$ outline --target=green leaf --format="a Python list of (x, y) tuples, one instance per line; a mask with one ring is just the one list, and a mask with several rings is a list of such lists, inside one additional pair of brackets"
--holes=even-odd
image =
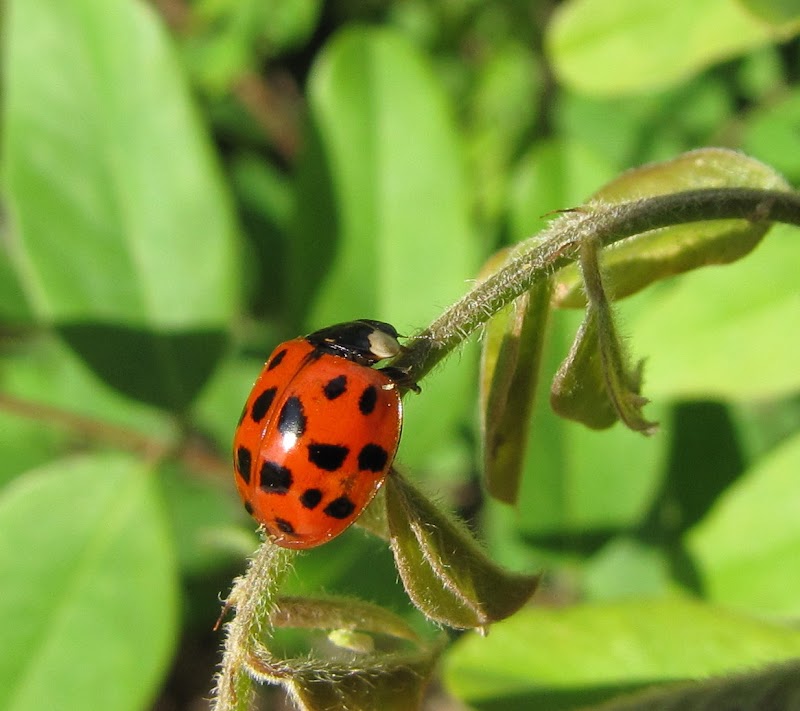
[(703, 711), (709, 709), (736, 709), (740, 711), (762, 711), (767, 708), (782, 709), (791, 709), (797, 697), (800, 672), (800, 663), (793, 661), (787, 664), (779, 664), (755, 672), (724, 676), (701, 681), (681, 684), (668, 683), (653, 690), (636, 694), (623, 696), (602, 706), (602, 711), (670, 711), (676, 709), (684, 711)]
[(0, 651), (0, 705), (8, 711), (101, 708), (111, 711), (136, 711), (150, 705), (165, 673), (176, 639), (177, 587), (171, 543), (152, 473), (145, 465), (120, 455), (93, 455), (61, 460), (20, 477), (0, 498), (0, 527), (5, 532), (0, 545), (0, 577), (4, 581), (0, 607), (4, 620), (3, 647)]
[(588, 600), (614, 600), (649, 597), (664, 595), (672, 586), (668, 558), (663, 550), (626, 536), (620, 536), (613, 539), (593, 556), (584, 570), (583, 589)]
[(570, 351), (554, 377), (550, 394), (550, 403), (554, 412), (563, 417), (579, 422), (593, 429), (605, 429), (615, 424), (618, 420), (618, 414), (608, 394), (602, 359), (598, 344), (598, 319), (592, 314), (587, 314), (577, 332)]
[(512, 619), (494, 626), (486, 639), (473, 634), (462, 637), (445, 657), (444, 678), (449, 691), (476, 709), (519, 709), (546, 708), (553, 711), (594, 703), (628, 690), (660, 682), (694, 679), (789, 659), (800, 654), (800, 632), (747, 617), (687, 599), (668, 599), (614, 604), (583, 605), (562, 609), (525, 609)]
[(555, 210), (566, 209), (583, 203), (586, 197), (601, 183), (608, 180), (614, 173), (610, 164), (601, 158), (594, 147), (573, 139), (553, 139), (536, 142), (518, 163), (509, 192), (509, 215), (512, 238), (520, 241), (544, 228)]
[(521, 297), (487, 323), (482, 341), (482, 351), (480, 385), (481, 431), (483, 447), (484, 474), (488, 491), (494, 497), (512, 505), (516, 503), (523, 466), (532, 404), (535, 397), (550, 305), (551, 285), (549, 279)]
[[(591, 425), (597, 423), (598, 418), (593, 411), (597, 410), (601, 418), (608, 417), (608, 402), (612, 407), (614, 416), (631, 429), (646, 434), (653, 434), (657, 427), (656, 423), (645, 419), (642, 410), (647, 401), (641, 394), (642, 362), (632, 366), (618, 334), (614, 316), (599, 267), (599, 242), (586, 242), (580, 246), (580, 266), (588, 300), (585, 319), (577, 335), (571, 351), (555, 378), (551, 395), (551, 402), (558, 413), (569, 412), (574, 418)], [(582, 393), (584, 378), (589, 382), (588, 397)]]
[(77, 0), (68, 4), (55, 0), (14, 0), (10, 5), (5, 30), (4, 175), (13, 223), (12, 252), (26, 296), (40, 319), (61, 328), (66, 340), (108, 381), (129, 394), (163, 406), (182, 408), (192, 399), (220, 355), (236, 301), (233, 218), (208, 141), (197, 120), (185, 84), (162, 27), (145, 4), (123, 0)]
[(646, 384), (650, 398), (718, 398), (741, 399), (768, 398), (796, 392), (800, 384), (797, 356), (800, 351), (800, 331), (790, 326), (800, 319), (800, 305), (796, 285), (796, 266), (800, 259), (800, 242), (794, 229), (776, 226), (768, 239), (747, 259), (720, 270), (702, 270), (684, 278), (673, 288), (647, 295), (628, 322), (638, 352), (647, 355)]
[(287, 682), (293, 696), (300, 704), (303, 711), (337, 711), (344, 708), (350, 711), (373, 711), (377, 709), (389, 711), (412, 711), (421, 708), (423, 693), (438, 658), (438, 649), (419, 652), (378, 655), (365, 655), (352, 663), (331, 665), (322, 670), (300, 669), (293, 672)]
[(738, 0), (746, 9), (758, 17), (779, 26), (784, 23), (789, 21), (800, 22), (800, 10), (795, 0)]
[(761, 615), (796, 617), (800, 611), (800, 603), (796, 594), (800, 581), (800, 522), (796, 508), (798, 484), (796, 475), (800, 469), (800, 436), (795, 436), (752, 467), (718, 500), (709, 514), (688, 534), (687, 545), (698, 567), (704, 590), (710, 598), (722, 604), (745, 608)]
[[(309, 711), (348, 709), (370, 711), (374, 709), (414, 709), (419, 707), (424, 688), (432, 672), (446, 638), (442, 635), (430, 643), (423, 640), (401, 618), (373, 604), (340, 598), (315, 598), (281, 597), (268, 606), (259, 598), (237, 599), (237, 613), (249, 617), (254, 609), (269, 611), (269, 626), (302, 628), (329, 631), (328, 639), (335, 647), (316, 644), (311, 654), (296, 658), (282, 659), (254, 639), (262, 635), (261, 626), (252, 627), (247, 619), (243, 629), (239, 618), (231, 623), (227, 660), (241, 676), (246, 671), (255, 679), (283, 684), (300, 707)], [(250, 585), (240, 579), (232, 597), (236, 598)], [(241, 679), (236, 708), (240, 706), (245, 679)], [(243, 658), (238, 643), (247, 645), (248, 656)], [(259, 559), (263, 560), (265, 552), (272, 559), (272, 552), (261, 549)], [(270, 578), (259, 573), (262, 586)], [(223, 692), (227, 702), (232, 701), (227, 688)], [(275, 640), (270, 636), (267, 642), (272, 646)], [(248, 596), (258, 591), (251, 587)], [(223, 687), (231, 686), (226, 679)]]
[(521, 145), (526, 144), (526, 133), (532, 130), (539, 108), (538, 97), (542, 91), (542, 73), (533, 47), (518, 41), (508, 40), (492, 48), (492, 54), (479, 66), (469, 98), (466, 144), (471, 171), (475, 181), (474, 193), (478, 204), (477, 209), (484, 218), (490, 220), (501, 219), (507, 197), (509, 173)]
[(360, 631), (386, 635), (413, 642), (421, 642), (419, 636), (402, 618), (380, 606), (359, 600), (342, 598), (306, 598), (285, 596), (278, 599), (275, 612), (271, 616), (271, 624), (275, 627), (310, 628), (311, 629)]
[(652, 90), (675, 84), (701, 71), (712, 64), (730, 58), (771, 41), (780, 41), (797, 31), (796, 23), (772, 27), (759, 21), (735, 0), (678, 0), (669, 4), (656, 0), (621, 0), (611, 3), (600, 0), (572, 0), (559, 6), (548, 29), (546, 40), (549, 57), (560, 80), (578, 91), (590, 94), (615, 95)]
[[(179, 435), (174, 422), (163, 413), (136, 401), (124, 397), (98, 379), (75, 354), (59, 339), (43, 335), (4, 355), (2, 362), (0, 398), (6, 402), (0, 413), (0, 441), (2, 445), (1, 481), (74, 450), (76, 437), (95, 439), (102, 436), (106, 442), (119, 438), (127, 444), (147, 442), (171, 448)], [(12, 398), (16, 403), (11, 406), (6, 398)]]
[(33, 315), (29, 306), (19, 279), (9, 258), (7, 246), (8, 239), (4, 230), (0, 235), (0, 318), (4, 323), (19, 324), (31, 323)]
[[(316, 60), (309, 82), (309, 107), (314, 129), (299, 167), (296, 223), (292, 235), (287, 283), (298, 317), (306, 313), (309, 329), (353, 318), (380, 318), (393, 324), (406, 335), (434, 319), (443, 305), (455, 301), (478, 267), (477, 244), (470, 231), (468, 198), (463, 171), (463, 157), (444, 93), (419, 51), (399, 35), (386, 29), (358, 28), (337, 34)], [(425, 398), (407, 397), (401, 461), (428, 472), (443, 468), (460, 473), (464, 459), (461, 429), (471, 405), (469, 354), (445, 364), (424, 382)], [(436, 409), (426, 406), (432, 399), (438, 403)]]
[(499, 568), (477, 544), (465, 527), (444, 513), (398, 474), (394, 471), (385, 482), (387, 512), (391, 536), (391, 543), (399, 572), (407, 592), (416, 606), (430, 619), (455, 628), (485, 628), (490, 624), (510, 616), (529, 600), (538, 586), (539, 576), (513, 574)]
[[(540, 398), (535, 405), (517, 513), (517, 530), (529, 539), (548, 545), (579, 533), (602, 532), (637, 525), (649, 507), (663, 475), (663, 465), (668, 438), (661, 436), (647, 438), (620, 426), (599, 433), (555, 415), (546, 398)], [(551, 316), (543, 369), (545, 373), (555, 372), (581, 321), (581, 315), (571, 311), (555, 311)], [(664, 417), (663, 408), (655, 401), (647, 409), (656, 421)]]
[[(611, 285), (614, 299), (620, 299), (636, 292), (660, 279), (711, 264), (726, 264), (737, 260), (751, 252), (769, 229), (769, 224), (739, 220), (718, 220), (711, 222), (693, 223), (655, 230), (628, 238), (603, 251), (601, 262), (604, 276)], [(695, 189), (725, 187), (752, 187), (783, 190), (791, 187), (773, 169), (756, 160), (727, 149), (706, 148), (687, 152), (676, 158), (627, 171), (595, 193), (591, 199), (613, 204), (653, 196)], [(586, 300), (577, 267), (571, 265), (559, 273), (555, 295), (557, 305), (564, 307), (584, 307)]]
[(778, 98), (774, 101), (765, 101), (746, 119), (742, 128), (741, 144), (743, 149), (765, 161), (786, 176), (789, 181), (796, 185), (800, 182), (800, 166), (790, 158), (800, 149), (800, 137), (796, 129), (800, 118), (800, 92), (796, 88), (777, 93)]
[(248, 71), (256, 69), (264, 56), (273, 57), (302, 44), (313, 31), (318, 21), (322, 3), (318, 0), (287, 0), (266, 4), (257, 0), (212, 1), (200, 2), (192, 14), (191, 35), (187, 38), (188, 54), (191, 64), (207, 89), (219, 92), (230, 89), (232, 83)]

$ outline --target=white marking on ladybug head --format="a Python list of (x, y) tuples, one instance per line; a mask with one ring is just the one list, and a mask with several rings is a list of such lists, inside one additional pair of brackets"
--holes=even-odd
[(368, 339), (370, 351), (374, 357), (381, 360), (393, 357), (400, 353), (401, 347), (397, 339), (385, 332), (376, 329), (369, 334)]

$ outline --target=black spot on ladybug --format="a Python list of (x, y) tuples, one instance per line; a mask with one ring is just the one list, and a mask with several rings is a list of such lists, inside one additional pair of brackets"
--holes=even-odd
[(323, 510), (325, 514), (333, 518), (340, 519), (346, 519), (355, 511), (355, 505), (347, 496), (341, 496), (330, 502)]
[(282, 533), (291, 535), (296, 534), (293, 525), (287, 520), (282, 518), (276, 517), (274, 521), (276, 526)]
[(272, 461), (265, 461), (261, 468), (260, 475), (260, 488), (268, 493), (282, 494), (286, 494), (292, 485), (293, 480), (292, 475), (290, 470)]
[(279, 366), (282, 361), (286, 355), (288, 349), (283, 349), (274, 356), (270, 361), (267, 366), (268, 371), (272, 370), (278, 366)]
[(277, 391), (276, 386), (265, 390), (257, 397), (253, 404), (251, 411), (251, 417), (254, 422), (259, 423), (265, 416), (273, 402)]
[(342, 465), (349, 452), (349, 448), (341, 445), (311, 443), (308, 447), (308, 457), (309, 461), (321, 469), (331, 472), (337, 471)]
[(278, 420), (278, 429), (281, 434), (293, 434), (299, 438), (304, 434), (307, 422), (302, 403), (300, 399), (296, 396), (291, 396), (286, 401), (281, 409)]
[(358, 463), (359, 469), (374, 472), (381, 472), (385, 467), (388, 460), (388, 453), (384, 448), (376, 444), (367, 444), (360, 451), (358, 457)]
[(346, 392), (347, 386), (347, 379), (345, 375), (340, 375), (327, 382), (323, 388), (324, 395), (329, 400), (334, 400)]
[(252, 505), (249, 501), (245, 501), (244, 504), (245, 510), (246, 510), (248, 514), (252, 515), (254, 510)]
[(236, 454), (236, 468), (243, 481), (247, 484), (249, 483), (251, 475), (252, 461), (251, 453), (246, 447), (238, 447)]
[(300, 497), (300, 501), (303, 506), (308, 509), (314, 509), (320, 502), (322, 498), (322, 493), (319, 489), (315, 489), (307, 489)]
[(367, 386), (360, 396), (358, 405), (361, 414), (366, 416), (373, 412), (377, 401), (377, 389), (372, 385)]

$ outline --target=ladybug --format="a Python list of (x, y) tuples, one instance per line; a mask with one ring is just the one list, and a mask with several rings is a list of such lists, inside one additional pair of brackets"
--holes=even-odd
[(265, 529), (270, 538), (280, 546), (297, 549), (311, 548), (327, 542), (348, 528), (371, 501), (383, 482), (398, 448), (402, 424), (401, 387), (419, 389), (413, 384), (402, 383), (402, 373), (390, 367), (382, 370), (371, 367), (378, 361), (396, 356), (402, 350), (395, 327), (383, 322), (366, 319), (338, 324), (280, 344), (269, 357), (247, 400), (234, 436), (233, 451), (236, 486), (247, 510)]

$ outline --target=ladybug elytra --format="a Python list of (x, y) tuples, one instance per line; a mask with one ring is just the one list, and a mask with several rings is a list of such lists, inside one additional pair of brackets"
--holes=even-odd
[(234, 436), (233, 450), (236, 486), (248, 512), (263, 526), (272, 540), (283, 547), (301, 549), (314, 547), (329, 541), (350, 526), (377, 493), (391, 465), (399, 444), (402, 422), (401, 393), (395, 371), (372, 368), (376, 362), (397, 355), (401, 350), (396, 329), (388, 324), (370, 319), (338, 324), (279, 345), (269, 357), (248, 398)]

